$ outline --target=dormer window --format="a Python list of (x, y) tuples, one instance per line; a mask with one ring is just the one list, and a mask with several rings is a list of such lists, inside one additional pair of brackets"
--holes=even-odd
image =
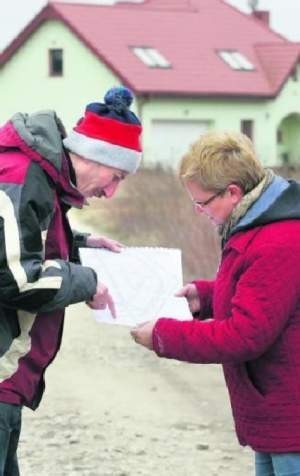
[(50, 49), (49, 52), (49, 76), (63, 76), (63, 50), (61, 49)]
[(253, 71), (255, 68), (253, 64), (242, 54), (238, 51), (234, 50), (220, 50), (219, 49), (218, 54), (224, 62), (226, 62), (231, 68), (235, 70), (246, 71)]
[(135, 55), (146, 65), (151, 68), (169, 68), (171, 67), (171, 63), (156, 49), (151, 47), (131, 47), (132, 50)]

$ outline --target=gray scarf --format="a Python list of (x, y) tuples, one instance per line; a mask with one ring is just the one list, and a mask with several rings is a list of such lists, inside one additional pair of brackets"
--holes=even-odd
[(256, 187), (246, 194), (243, 197), (239, 203), (235, 207), (231, 214), (228, 218), (224, 224), (220, 225), (219, 229), (219, 233), (222, 239), (222, 243), (225, 243), (228, 239), (230, 235), (233, 228), (246, 213), (252, 205), (261, 195), (272, 181), (274, 177), (274, 172), (267, 168), (265, 177), (260, 181)]

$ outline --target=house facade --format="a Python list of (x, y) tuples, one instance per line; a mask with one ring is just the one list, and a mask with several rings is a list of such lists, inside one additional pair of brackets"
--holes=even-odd
[[(87, 103), (103, 99), (104, 92), (113, 85), (124, 84), (132, 89), (137, 97), (134, 106), (144, 125), (143, 141), (145, 165), (159, 164), (175, 167), (188, 146), (207, 129), (241, 130), (252, 138), (261, 161), (266, 165), (300, 164), (300, 45), (288, 41), (270, 30), (266, 23), (268, 16), (254, 17), (243, 14), (221, 0), (144, 0), (143, 4), (122, 3), (111, 6), (49, 3), (1, 55), (0, 84), (0, 124), (17, 111), (32, 112), (41, 109), (55, 109), (68, 130), (77, 122)], [(214, 33), (209, 27), (214, 22)]]

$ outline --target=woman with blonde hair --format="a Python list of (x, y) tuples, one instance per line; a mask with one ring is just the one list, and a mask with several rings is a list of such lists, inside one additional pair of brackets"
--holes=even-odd
[(180, 321), (170, 318), (163, 318), (143, 324), (132, 330), (132, 337), (140, 344), (156, 352), (157, 356), (195, 363), (222, 363), (230, 398), (237, 436), (241, 445), (249, 445), (255, 452), (256, 476), (291, 476), (300, 475), (300, 189), (298, 182), (287, 180), (262, 167), (255, 154), (251, 141), (243, 134), (231, 132), (207, 132), (195, 143), (181, 161), (180, 176), (197, 212), (206, 214), (218, 228), (222, 239), (222, 254), (220, 267), (213, 281), (197, 280), (184, 286), (177, 294), (186, 298), (195, 317), (192, 321)]

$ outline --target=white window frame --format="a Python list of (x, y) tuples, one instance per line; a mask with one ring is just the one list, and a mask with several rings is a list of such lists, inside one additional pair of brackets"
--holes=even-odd
[(246, 58), (243, 54), (236, 50), (218, 50), (218, 54), (220, 58), (232, 68), (232, 69), (240, 71), (254, 71), (255, 69), (254, 65)]
[(139, 46), (137, 46), (131, 47), (132, 50), (135, 55), (147, 66), (153, 68), (169, 68), (171, 67), (171, 63), (156, 49), (151, 47)]

